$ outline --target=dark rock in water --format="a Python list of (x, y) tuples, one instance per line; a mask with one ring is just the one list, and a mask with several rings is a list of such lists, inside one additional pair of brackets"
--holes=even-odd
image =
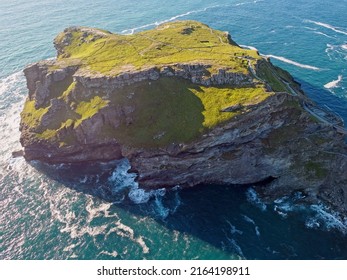
[(12, 152), (12, 157), (14, 158), (23, 157), (24, 155), (24, 151), (22, 150), (18, 150), (20, 151), (16, 151)]
[(58, 56), (57, 60), (40, 62), (29, 66), (24, 70), (29, 91), (29, 95), (21, 115), (21, 141), (26, 159), (54, 163), (102, 161), (124, 158), (128, 159), (140, 185), (146, 188), (172, 187), (177, 185), (192, 186), (202, 183), (239, 184), (251, 184), (272, 178), (262, 191), (263, 196), (272, 200), (299, 190), (305, 193), (307, 201), (323, 200), (342, 213), (347, 213), (347, 149), (344, 140), (345, 129), (320, 116), (289, 73), (272, 65), (268, 59), (260, 56), (256, 51), (241, 49), (226, 33), (211, 29), (206, 25), (192, 21), (162, 24), (156, 29), (129, 36), (123, 36), (95, 29), (80, 27), (68, 28), (55, 39)]

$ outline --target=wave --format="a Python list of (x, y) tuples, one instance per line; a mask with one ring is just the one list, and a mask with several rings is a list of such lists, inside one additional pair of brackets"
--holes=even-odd
[(234, 239), (230, 238), (227, 237), (228, 240), (232, 248), (236, 253), (237, 255), (243, 259), (245, 259), (244, 253), (243, 252), (239, 244)]
[(311, 205), (310, 208), (313, 211), (314, 215), (308, 219), (307, 219), (305, 224), (307, 228), (312, 228), (316, 229), (320, 228), (324, 229), (328, 231), (333, 230), (331, 229), (337, 230), (344, 234), (347, 234), (347, 223), (346, 219), (342, 219), (336, 212), (332, 211), (323, 205), (322, 204), (319, 204), (315, 205)]
[(258, 237), (260, 236), (260, 233), (259, 228), (256, 224), (254, 220), (249, 217), (245, 215), (241, 215), (245, 221), (253, 225), (254, 227), (255, 232)]
[(247, 201), (259, 208), (260, 210), (265, 211), (266, 211), (267, 207), (265, 203), (263, 202), (262, 202), (257, 193), (252, 187), (247, 190), (246, 195)]
[(342, 75), (338, 75), (338, 79), (336, 80), (334, 80), (324, 85), (324, 88), (330, 89), (332, 88), (336, 88), (338, 87), (340, 82), (341, 82), (343, 78)]
[(105, 234), (105, 238), (106, 238), (112, 233), (114, 233), (121, 237), (130, 239), (131, 240), (136, 243), (141, 247), (144, 254), (150, 253), (149, 252), (149, 248), (146, 244), (142, 236), (135, 237), (135, 235), (134, 230), (130, 227), (124, 224), (119, 220), (120, 221), (115, 222), (115, 227), (113, 227)]
[(231, 222), (227, 220), (225, 221), (229, 224), (230, 228), (230, 233), (233, 235), (237, 234), (242, 235), (243, 233), (244, 232), (238, 229), (232, 224), (231, 223)]
[(318, 31), (314, 31), (315, 34), (324, 36), (328, 38), (335, 39), (333, 36), (330, 36), (322, 32)]
[(321, 69), (317, 67), (309, 65), (299, 63), (295, 61), (288, 59), (284, 57), (272, 55), (271, 54), (269, 55), (262, 55), (269, 58), (273, 58), (289, 64), (296, 66), (301, 68), (308, 69), (316, 71), (320, 71)]
[(119, 256), (117, 255), (119, 255), (117, 251), (107, 252), (109, 251), (101, 251), (97, 256), (97, 257), (101, 255), (111, 256), (115, 258)]
[(304, 20), (304, 22), (312, 23), (319, 26), (329, 29), (337, 33), (338, 33), (342, 34), (347, 35), (347, 31), (342, 30), (342, 28), (338, 27), (325, 23), (316, 21), (308, 20)]
[[(211, 9), (230, 6), (230, 4), (225, 4), (227, 5), (217, 5), (209, 6), (205, 8), (196, 10), (189, 11), (185, 13), (179, 14), (167, 19), (165, 19), (161, 21), (157, 21), (140, 26), (128, 29), (123, 30), (122, 29), (121, 34), (131, 35), (135, 33), (136, 31), (145, 29), (149, 27), (158, 26), (162, 24), (174, 21), (180, 18), (182, 18), (188, 16), (192, 14), (196, 14), (204, 12)], [(247, 4), (254, 4), (260, 2), (264, 2), (264, 0), (253, 0), (255, 1), (243, 2), (232, 5), (235, 6), (239, 6)]]
[(8, 107), (8, 105), (12, 104), (16, 102), (23, 102), (24, 98), (25, 98), (27, 89), (26, 88), (26, 81), (24, 75), (25, 74), (21, 71), (14, 73), (4, 78), (0, 79), (0, 109), (4, 109)]
[(210, 9), (216, 8), (222, 6), (220, 5), (213, 5), (215, 6), (210, 6), (202, 9), (189, 11), (185, 13), (177, 15), (165, 20), (153, 22), (148, 24), (137, 27), (132, 28), (130, 29), (126, 29), (120, 32), (123, 34), (131, 35), (135, 33), (135, 31), (141, 30), (152, 26), (158, 26), (162, 24), (176, 20), (180, 18), (185, 17), (192, 14), (196, 14), (198, 13), (205, 12)]
[(153, 190), (147, 190), (140, 188), (138, 182), (136, 182), (136, 174), (129, 173), (130, 168), (130, 164), (128, 160), (125, 159), (118, 162), (119, 163), (108, 179), (109, 185), (110, 183), (112, 193), (118, 198), (118, 201), (114, 201), (114, 203), (119, 203), (123, 202), (126, 196), (127, 196), (130, 201), (135, 204), (148, 204), (143, 208), (147, 208), (148, 214), (154, 215), (156, 218), (165, 219), (171, 214), (175, 213), (181, 204), (179, 193), (180, 187), (178, 186), (174, 187), (170, 192), (173, 196), (171, 199), (166, 197), (167, 192), (165, 188)]
[(275, 212), (284, 218), (286, 218), (290, 215), (296, 214), (304, 224), (307, 228), (314, 229), (319, 229), (327, 231), (336, 230), (343, 234), (347, 235), (347, 218), (342, 217), (336, 212), (332, 210), (327, 206), (322, 203), (320, 203), (309, 205), (302, 203), (302, 201), (306, 196), (299, 192), (292, 196), (286, 196), (281, 198), (274, 201), (274, 206), (273, 208)]
[(258, 51), (258, 49), (252, 46), (244, 45), (240, 45), (240, 47), (252, 50)]
[(260, 2), (264, 2), (264, 0), (255, 0), (253, 1), (245, 2), (241, 2), (234, 5), (236, 6), (240, 6), (248, 4), (254, 4)]

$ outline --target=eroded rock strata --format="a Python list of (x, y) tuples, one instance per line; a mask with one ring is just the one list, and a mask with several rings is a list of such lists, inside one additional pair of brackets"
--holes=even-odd
[(255, 51), (240, 48), (227, 33), (214, 30), (203, 24), (191, 21), (162, 24), (157, 29), (126, 36), (114, 34), (102, 30), (80, 27), (69, 28), (57, 36), (54, 43), (58, 53), (57, 59), (32, 64), (24, 70), (29, 91), (29, 95), (21, 115), (21, 141), (26, 159), (54, 163), (101, 161), (125, 158), (129, 159), (132, 169), (137, 172), (140, 185), (147, 188), (171, 187), (176, 185), (191, 186), (201, 183), (250, 184), (266, 180), (271, 181), (263, 190), (264, 195), (272, 199), (300, 190), (305, 193), (307, 200), (323, 199), (339, 211), (347, 213), (347, 158), (343, 132), (337, 128), (340, 124), (338, 119), (330, 116), (329, 121), (312, 113), (306, 106), (315, 107), (288, 73), (274, 66)]

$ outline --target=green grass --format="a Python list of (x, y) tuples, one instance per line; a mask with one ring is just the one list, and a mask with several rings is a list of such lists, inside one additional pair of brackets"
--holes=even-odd
[(203, 116), (204, 114), (204, 120), (203, 125), (207, 128), (212, 128), (217, 125), (226, 121), (239, 114), (241, 112), (222, 112), (222, 110), (228, 107), (239, 104), (245, 106), (259, 103), (271, 95), (265, 92), (264, 88), (261, 87), (257, 88), (243, 88), (221, 87), (204, 87), (200, 86), (198, 90), (193, 90), (194, 94), (200, 99), (204, 107)]
[[(89, 41), (82, 37), (83, 32), (77, 30), (72, 32), (72, 36), (71, 43), (64, 47), (64, 55), (59, 56), (57, 61), (63, 61), (68, 64), (77, 65), (88, 70), (110, 75), (116, 75), (123, 71), (124, 66), (132, 67), (134, 69), (142, 69), (149, 66), (194, 62), (198, 61), (233, 68), (235, 72), (248, 73), (243, 56), (248, 56), (256, 59), (260, 58), (256, 51), (252, 50), (245, 50), (236, 45), (230, 43), (226, 33), (209, 28), (208, 26), (194, 21), (171, 22), (160, 26), (154, 30), (145, 31), (132, 35), (126, 35), (110, 34), (94, 41)], [(58, 35), (55, 41), (58, 43), (63, 41), (66, 35), (63, 33)], [(184, 32), (188, 27), (191, 31), (187, 33)]]
[(258, 69), (257, 74), (260, 78), (266, 81), (270, 86), (273, 91), (278, 92), (290, 92), (285, 84), (279, 79), (280, 75), (279, 77), (280, 72), (277, 72), (273, 66), (269, 63), (264, 61), (261, 61), (258, 65)]
[(30, 127), (34, 128), (40, 125), (40, 123), (42, 116), (48, 112), (49, 107), (35, 109), (35, 101), (33, 100), (29, 100), (29, 99), (25, 102), (23, 110), (21, 114), (21, 119), (24, 124)]
[(88, 101), (83, 101), (79, 103), (75, 111), (75, 112), (81, 116), (75, 123), (75, 127), (76, 127), (81, 124), (84, 120), (90, 118), (100, 111), (99, 110), (105, 107), (110, 102), (103, 99), (99, 96), (95, 96)]
[(225, 108), (237, 104), (249, 105), (259, 103), (265, 99), (270, 95), (262, 88), (248, 88), (244, 89), (227, 87), (222, 88), (216, 87), (206, 87), (193, 84), (186, 80), (175, 78), (162, 78), (157, 81), (151, 82), (144, 82), (125, 87), (119, 90), (112, 95), (111, 104), (116, 104), (120, 106), (132, 106), (135, 111), (126, 116), (131, 119), (131, 123), (127, 122), (126, 117), (124, 117), (120, 126), (113, 131), (109, 130), (110, 134), (114, 133), (121, 143), (131, 146), (144, 147), (156, 147), (165, 146), (171, 143), (177, 143), (188, 142), (194, 139), (200, 135), (206, 130), (210, 129), (232, 118), (241, 112), (221, 112)]
[[(273, 93), (266, 91), (261, 81), (257, 86), (244, 88), (227, 86), (209, 87), (196, 85), (187, 80), (176, 78), (161, 78), (156, 81), (144, 81), (120, 88), (111, 93), (106, 94), (99, 90), (83, 89), (83, 85), (73, 81), (72, 74), (60, 82), (56, 82), (49, 88), (50, 94), (47, 103), (54, 97), (64, 101), (66, 105), (58, 112), (49, 112), (49, 105), (36, 109), (33, 101), (27, 101), (22, 115), (23, 121), (36, 133), (38, 138), (56, 142), (61, 146), (72, 144), (76, 141), (73, 131), (86, 120), (92, 118), (104, 108), (109, 108), (118, 111), (120, 124), (117, 128), (106, 122), (100, 129), (100, 134), (95, 135), (96, 139), (116, 139), (122, 144), (135, 147), (164, 147), (172, 143), (187, 143), (197, 138), (205, 132), (243, 113), (241, 109), (234, 112), (222, 112), (225, 108), (240, 104), (240, 108), (262, 102)], [(211, 29), (206, 25), (193, 21), (183, 21), (181, 22), (171, 22), (160, 26), (154, 30), (145, 31), (132, 35), (121, 35), (85, 28), (72, 28), (58, 35), (54, 42), (60, 46), (61, 54), (50, 70), (73, 65), (78, 66), (77, 73), (82, 71), (114, 76), (124, 72), (137, 70), (155, 66), (159, 67), (179, 63), (202, 63), (210, 66), (207, 70), (212, 74), (217, 73), (222, 68), (237, 73), (249, 74), (249, 66), (254, 67), (261, 58), (256, 51), (242, 49), (223, 32)], [(282, 84), (271, 75), (271, 63), (264, 68), (266, 78), (276, 80), (279, 89)], [(51, 122), (44, 127), (40, 127), (41, 117), (49, 113)], [(80, 94), (86, 91), (86, 95)]]

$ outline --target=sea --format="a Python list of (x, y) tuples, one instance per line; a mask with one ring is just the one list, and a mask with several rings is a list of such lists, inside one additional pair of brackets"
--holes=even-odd
[(12, 152), (20, 149), (19, 132), (20, 113), (28, 93), (22, 69), (27, 65), (40, 60), (53, 58), (56, 54), (52, 41), (57, 34), (69, 26), (87, 26), (100, 28), (126, 35), (153, 28), (162, 23), (188, 19), (201, 21), (216, 29), (228, 31), (237, 43), (248, 48), (256, 48), (260, 53), (269, 57), (274, 64), (288, 70), (302, 86), (307, 95), (319, 105), (340, 115), (347, 123), (347, 0), (341, 0), (215, 0), (170, 1), (148, 0), (137, 1), (129, 0), (0, 0), (0, 259), (116, 259), (120, 260), (165, 259), (265, 259), (347, 259), (347, 218), (340, 216), (322, 203), (307, 206), (302, 203), (302, 194), (296, 193), (266, 204), (259, 196), (255, 186), (236, 186), (202, 185), (186, 189), (177, 186), (169, 190), (144, 190), (136, 183), (134, 175), (127, 172), (130, 167), (126, 160), (86, 165), (47, 165), (37, 162), (27, 162), (22, 158), (12, 158)]

